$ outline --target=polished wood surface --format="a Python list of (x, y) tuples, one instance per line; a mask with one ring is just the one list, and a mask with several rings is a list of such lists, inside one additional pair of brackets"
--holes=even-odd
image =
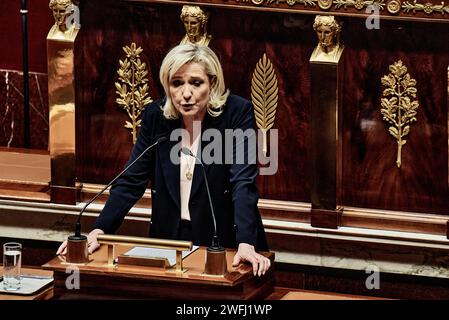
[(50, 199), (49, 193), (50, 189), (49, 185), (50, 181), (50, 157), (47, 151), (32, 149), (4, 148), (0, 148), (0, 195), (2, 198), (17, 199), (27, 199), (37, 201), (43, 201), (48, 202)]
[[(153, 298), (158, 299), (263, 299), (273, 291), (274, 284), (273, 267), (262, 277), (253, 277), (252, 268), (249, 264), (242, 264), (237, 267), (232, 267), (232, 260), (236, 250), (227, 250), (228, 273), (223, 277), (204, 275), (204, 269), (206, 249), (201, 247), (183, 260), (183, 267), (186, 271), (179, 275), (173, 269), (169, 269), (140, 266), (122, 265), (107, 266), (107, 249), (104, 245), (90, 257), (90, 263), (83, 265), (70, 265), (65, 262), (63, 257), (59, 256), (42, 266), (47, 270), (53, 270), (55, 279), (54, 286), (54, 294), (56, 298), (67, 299), (97, 298), (106, 299), (110, 298), (137, 299)], [(80, 290), (68, 290), (65, 284), (68, 274), (68, 267), (72, 270), (77, 267), (80, 272)], [(128, 246), (117, 246), (115, 254), (119, 255), (129, 250)], [(274, 253), (262, 253), (273, 261), (274, 261)]]
[(338, 229), (341, 225), (341, 220), (342, 212), (341, 208), (337, 208), (336, 210), (332, 210), (314, 209), (311, 210), (311, 218), (310, 222), (312, 227)]
[[(449, 63), (449, 41), (441, 41), (448, 33), (448, 26), (404, 22), (399, 25), (390, 21), (382, 21), (382, 31), (366, 31), (365, 26), (349, 19), (343, 27), (343, 37), (346, 44), (344, 54), (349, 63), (344, 72), (343, 104), (344, 108), (343, 131), (343, 183), (342, 187), (343, 197), (341, 205), (368, 208), (442, 214), (448, 214), (448, 98), (447, 70)], [(419, 103), (417, 122), (412, 124), (402, 151), (402, 168), (396, 168), (397, 143), (388, 131), (388, 125), (383, 121), (380, 111), (380, 101), (384, 87), (380, 83), (381, 76), (389, 74), (388, 66), (401, 59), (412, 78), (416, 79), (417, 96)]]
[[(338, 98), (339, 78), (339, 65), (343, 62), (326, 63), (311, 61), (310, 65), (311, 71), (311, 171), (312, 178), (311, 197), (312, 209), (335, 210), (337, 203), (337, 191), (339, 167), (337, 167), (338, 152), (338, 145), (342, 143), (338, 138), (341, 103)], [(319, 210), (315, 214), (319, 214)]]
[[(0, 293), (0, 300), (48, 300), (53, 298), (53, 286), (51, 285), (40, 290), (36, 293), (32, 295), (22, 295), (11, 293), (10, 294), (6, 293)], [(48, 270), (44, 270), (36, 268), (22, 267), (20, 272), (23, 274), (35, 275), (40, 276), (53, 276), (53, 272)], [(0, 266), (0, 275), (3, 275), (3, 266)]]

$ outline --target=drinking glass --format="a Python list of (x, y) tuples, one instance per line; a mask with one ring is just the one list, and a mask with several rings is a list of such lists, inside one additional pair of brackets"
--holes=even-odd
[(5, 290), (11, 291), (15, 291), (20, 289), (21, 285), (21, 266), (22, 246), (20, 243), (12, 242), (8, 242), (3, 245), (3, 267), (4, 271), (3, 276), (3, 286)]

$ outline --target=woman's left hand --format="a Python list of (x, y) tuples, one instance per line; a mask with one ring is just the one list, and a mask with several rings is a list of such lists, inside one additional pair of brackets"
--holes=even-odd
[(264, 275), (269, 268), (271, 264), (270, 260), (256, 252), (253, 246), (249, 244), (245, 243), (239, 243), (238, 250), (233, 260), (233, 267), (237, 266), (240, 262), (244, 262), (246, 261), (251, 263), (253, 268), (253, 272), (254, 276), (258, 275), (259, 276)]

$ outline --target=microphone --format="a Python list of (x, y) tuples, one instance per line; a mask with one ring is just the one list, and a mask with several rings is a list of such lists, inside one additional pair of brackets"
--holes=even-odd
[[(82, 262), (87, 262), (89, 256), (82, 251), (87, 251), (87, 237), (81, 234), (81, 218), (83, 213), (87, 207), (101, 195), (108, 188), (119, 178), (137, 162), (140, 158), (150, 150), (160, 143), (165, 142), (168, 138), (165, 136), (161, 136), (156, 142), (149, 146), (134, 160), (126, 167), (114, 178), (99, 192), (88, 202), (84, 206), (80, 212), (75, 226), (75, 234), (68, 237), (67, 248), (67, 262), (79, 263)], [(72, 253), (71, 255), (70, 250), (72, 246)]]
[(208, 198), (213, 220), (214, 228), (214, 233), (211, 246), (208, 247), (207, 250), (205, 273), (215, 275), (224, 275), (227, 270), (226, 255), (225, 248), (220, 245), (218, 236), (217, 231), (217, 227), (215, 214), (211, 197), (205, 168), (203, 162), (196, 156), (192, 153), (190, 149), (185, 147), (181, 148), (181, 152), (186, 155), (193, 157), (200, 163), (202, 170), (203, 175), (205, 182)]

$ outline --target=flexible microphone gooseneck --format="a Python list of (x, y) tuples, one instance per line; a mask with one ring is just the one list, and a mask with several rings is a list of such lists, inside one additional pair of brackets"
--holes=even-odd
[(220, 245), (218, 236), (217, 231), (217, 227), (215, 214), (211, 197), (206, 174), (205, 168), (203, 163), (198, 157), (193, 154), (189, 148), (183, 147), (182, 149), (181, 147), (181, 152), (186, 155), (194, 157), (200, 164), (201, 165), (204, 178), (209, 202), (213, 220), (214, 228), (214, 233), (213, 237), (212, 244), (209, 248), (212, 250), (223, 250), (224, 248)]
[(148, 147), (131, 163), (112, 180), (98, 193), (87, 203), (85, 204), (80, 213), (77, 220), (75, 230), (75, 236), (79, 237), (81, 234), (81, 217), (86, 208), (94, 201), (108, 188), (120, 177), (140, 159), (146, 152), (150, 150), (157, 145), (167, 140), (167, 137), (163, 136), (164, 137), (161, 137), (154, 143)]
[(128, 170), (146, 153), (157, 145), (167, 140), (168, 137), (162, 136), (154, 143), (148, 147), (134, 160), (112, 180), (99, 192), (88, 202), (84, 206), (80, 212), (75, 226), (75, 234), (68, 237), (67, 244), (67, 254), (66, 261), (70, 263), (83, 263), (88, 262), (87, 241), (87, 237), (81, 234), (81, 219), (82, 215), (86, 208), (102, 194), (108, 188), (120, 177)]

